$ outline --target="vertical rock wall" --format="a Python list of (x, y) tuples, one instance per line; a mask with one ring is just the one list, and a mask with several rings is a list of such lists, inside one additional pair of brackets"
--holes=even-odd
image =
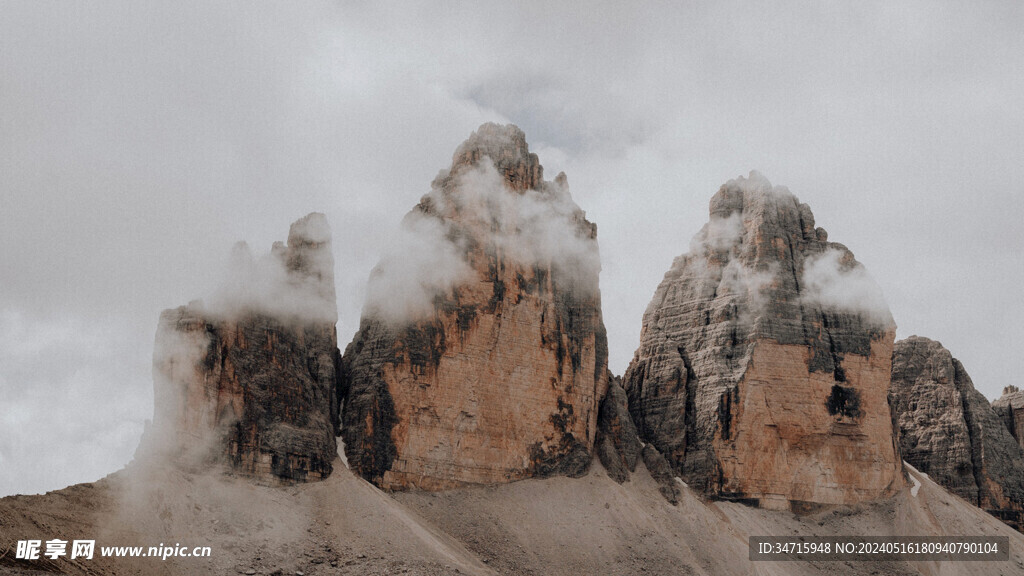
[(725, 184), (710, 202), (710, 221), (692, 241), (690, 253), (678, 257), (658, 288), (644, 316), (641, 343), (622, 380), (640, 436), (655, 446), (687, 484), (715, 497), (745, 500), (771, 507), (784, 507), (796, 503), (852, 503), (890, 494), (904, 483), (887, 398), (894, 330), (892, 319), (877, 287), (845, 246), (828, 241), (826, 231), (815, 227), (812, 211), (787, 191), (754, 174)]
[(195, 466), (212, 461), (226, 462), (239, 472), (272, 481), (304, 481), (324, 478), (332, 472), (331, 462), (336, 456), (335, 432), (340, 423), (337, 412), (337, 374), (340, 362), (335, 325), (337, 318), (329, 228), (322, 214), (312, 214), (292, 225), (287, 245), (277, 243), (269, 257), (254, 262), (243, 245), (236, 253), (226, 286), (207, 303), (197, 302), (161, 313), (156, 337), (153, 369), (156, 401), (154, 422), (140, 448), (140, 453), (166, 452)]
[(456, 152), (451, 168), (440, 173), (429, 192), (404, 220), (398, 249), (393, 248), (373, 273), (359, 331), (344, 353), (342, 386), (345, 448), (351, 468), (387, 489), (441, 489), (463, 485), (501, 483), (532, 476), (583, 473), (588, 467), (596, 430), (597, 404), (607, 385), (607, 342), (600, 309), (596, 228), (570, 198), (564, 175), (546, 182), (536, 155), (529, 152), (523, 133), (515, 126), (482, 125)]
[(626, 481), (634, 470), (641, 455), (642, 447), (634, 424), (628, 410), (628, 399), (621, 385), (621, 379), (616, 377), (611, 380), (606, 394), (600, 405), (595, 451), (610, 477), (620, 484)]

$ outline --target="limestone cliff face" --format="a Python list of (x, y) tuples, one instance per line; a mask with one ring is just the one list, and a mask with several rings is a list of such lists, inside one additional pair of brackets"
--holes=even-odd
[(1021, 530), (1024, 499), (1024, 453), (999, 416), (982, 394), (977, 391), (962, 364), (938, 342), (914, 336), (896, 343), (893, 362), (892, 391), (894, 413), (899, 426), (901, 449), (905, 460), (957, 495), (999, 517)]
[(770, 507), (804, 503), (852, 503), (890, 494), (904, 482), (887, 397), (895, 326), (877, 287), (845, 246), (828, 241), (824, 229), (816, 228), (811, 210), (782, 187), (774, 187), (760, 175), (753, 173), (723, 186), (710, 202), (710, 221), (693, 240), (690, 252), (676, 259), (644, 315), (641, 344), (623, 378), (631, 411), (641, 438), (657, 447), (684, 482), (714, 497), (749, 500)]
[(1023, 448), (1024, 446), (1024, 392), (1017, 387), (1011, 385), (1004, 388), (1002, 396), (991, 404), (993, 408), (1003, 421), (1010, 433)]
[(336, 408), (337, 374), (340, 362), (335, 325), (337, 318), (329, 228), (323, 215), (312, 214), (292, 225), (286, 245), (277, 242), (270, 256), (254, 262), (243, 245), (237, 249), (228, 284), (206, 304), (198, 301), (161, 313), (156, 337), (153, 370), (156, 402), (154, 422), (140, 446), (140, 453), (169, 452), (195, 466), (214, 460), (230, 464), (236, 471), (274, 482), (317, 480), (329, 476), (336, 453), (335, 432), (339, 424)]
[(546, 182), (536, 155), (529, 152), (523, 133), (515, 126), (482, 125), (455, 153), (451, 167), (436, 178), (430, 191), (404, 220), (398, 248), (385, 256), (371, 277), (360, 330), (345, 351), (341, 386), (346, 453), (352, 469), (387, 489), (441, 489), (463, 485), (501, 483), (532, 476), (583, 473), (589, 465), (596, 430), (597, 404), (607, 385), (607, 344), (600, 308), (596, 228), (570, 198), (564, 175)]

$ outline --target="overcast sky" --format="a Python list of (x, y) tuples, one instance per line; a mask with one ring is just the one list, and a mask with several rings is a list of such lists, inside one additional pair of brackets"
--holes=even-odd
[(1021, 2), (841, 2), (567, 3), (397, 3), (53, 2), (7, 1), (0, 12), (0, 471), (0, 495), (48, 490), (101, 477), (128, 462), (152, 408), (151, 353), (158, 313), (210, 293), (235, 241), (244, 239), (259, 253), (286, 236), (289, 223), (311, 211), (326, 212), (334, 232), (342, 348), (356, 331), (369, 273), (383, 246), (461, 142), (483, 121), (513, 122), (524, 130), (549, 179), (565, 170), (572, 196), (598, 226), (603, 268), (601, 282), (613, 372), (622, 374), (638, 343), (642, 314), (663, 274), (707, 219), (708, 201), (721, 184), (754, 168), (807, 202), (832, 239), (847, 245), (881, 285), (903, 338), (915, 333), (940, 340), (964, 363), (979, 390), (992, 399), (1008, 384), (1024, 384), (1024, 310), (1019, 293), (1024, 280), (1024, 6)]

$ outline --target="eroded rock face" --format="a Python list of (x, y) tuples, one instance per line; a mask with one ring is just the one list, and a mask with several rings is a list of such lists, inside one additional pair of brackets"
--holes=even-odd
[(652, 478), (658, 483), (660, 492), (671, 504), (677, 504), (681, 495), (680, 487), (671, 468), (665, 459), (652, 444), (644, 444), (640, 441), (639, 436), (629, 411), (628, 398), (621, 386), (621, 377), (611, 377), (609, 383), (608, 390), (600, 404), (595, 450), (596, 454), (610, 477), (620, 484), (630, 479), (631, 473), (635, 471), (638, 461), (642, 459)]
[(726, 183), (710, 202), (710, 221), (693, 240), (690, 252), (676, 259), (644, 315), (641, 344), (622, 380), (641, 439), (652, 443), (687, 484), (714, 497), (740, 499), (773, 507), (801, 503), (851, 503), (885, 496), (904, 484), (887, 398), (894, 331), (892, 319), (876, 285), (844, 245), (828, 242), (825, 230), (815, 227), (812, 212), (784, 188), (771, 186), (761, 175), (755, 174)]
[(190, 465), (203, 465), (211, 460), (229, 463), (236, 471), (274, 482), (317, 480), (329, 476), (336, 453), (335, 432), (340, 423), (336, 407), (337, 377), (340, 361), (335, 325), (337, 318), (329, 228), (323, 214), (311, 214), (291, 226), (287, 244), (276, 243), (270, 256), (254, 261), (243, 244), (236, 249), (226, 285), (205, 304), (198, 301), (162, 312), (156, 335), (153, 370), (156, 402), (153, 426), (148, 430), (139, 450), (143, 455), (168, 452)]
[(914, 336), (896, 343), (893, 362), (892, 388), (893, 408), (899, 427), (902, 454), (906, 461), (952, 492), (1021, 530), (1024, 499), (1024, 454), (997, 412), (974, 386), (963, 366), (940, 342)]
[(1004, 422), (1007, 428), (1020, 445), (1024, 448), (1024, 392), (1017, 387), (1011, 385), (1004, 388), (1002, 396), (993, 403), (992, 407)]
[(629, 479), (630, 473), (634, 471), (641, 454), (642, 446), (628, 408), (628, 399), (625, 392), (621, 387), (621, 378), (613, 377), (610, 382), (607, 392), (600, 404), (595, 449), (598, 457), (612, 479), (621, 484)]
[(647, 444), (643, 446), (641, 454), (645, 465), (652, 478), (659, 484), (659, 491), (671, 504), (677, 504), (681, 495), (681, 492), (677, 483), (672, 469), (661, 453), (651, 444)]
[(607, 387), (607, 344), (600, 309), (596, 228), (570, 198), (564, 175), (546, 182), (536, 155), (529, 152), (523, 133), (516, 126), (483, 125), (456, 151), (451, 168), (437, 176), (431, 190), (405, 218), (399, 239), (372, 274), (360, 329), (344, 354), (342, 386), (345, 449), (351, 468), (386, 489), (441, 489), (471, 484), (489, 484), (552, 474), (581, 475), (589, 466), (596, 429), (597, 403)]

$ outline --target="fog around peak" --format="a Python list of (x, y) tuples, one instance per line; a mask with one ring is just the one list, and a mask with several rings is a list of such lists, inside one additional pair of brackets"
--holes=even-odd
[(1024, 171), (1024, 75), (1017, 73), (1024, 53), (1024, 6), (1012, 0), (964, 4), (924, 2), (807, 3), (782, 7), (735, 2), (661, 5), (644, 11), (625, 4), (597, 4), (582, 13), (577, 4), (424, 6), (316, 1), (299, 5), (258, 5), (243, 2), (67, 3), (14, 0), (0, 13), (0, 175), (0, 241), (0, 399), (0, 494), (45, 490), (96, 479), (128, 461), (153, 406), (151, 368), (156, 321), (161, 311), (216, 291), (232, 246), (244, 238), (258, 261), (296, 218), (311, 211), (324, 212), (333, 232), (339, 340), (345, 344), (359, 327), (371, 271), (402, 233), (401, 221), (468, 134), (485, 122), (519, 125), (549, 174), (568, 173), (574, 201), (600, 229), (602, 303), (612, 372), (621, 374), (638, 344), (643, 312), (666, 270), (708, 220), (708, 199), (729, 179), (755, 167), (799, 194), (833, 238), (848, 246), (881, 287), (902, 337), (915, 333), (939, 340), (966, 366), (979, 390), (992, 399), (1024, 372), (1024, 360), (1008, 350), (1024, 339), (1024, 309), (1015, 289), (1024, 283)]
[(512, 190), (489, 156), (484, 156), (473, 165), (459, 170), (451, 187), (436, 186), (403, 220), (400, 228), (370, 276), (364, 315), (399, 325), (425, 319), (432, 313), (435, 299), (464, 283), (477, 281), (477, 274), (466, 259), (470, 243), (479, 243), (509, 262), (528, 267), (550, 267), (564, 287), (590, 297), (595, 294), (600, 266), (597, 242), (590, 235), (590, 228), (582, 224), (583, 213), (562, 184), (545, 182), (541, 189)]
[(830, 248), (821, 254), (813, 256), (805, 262), (801, 282), (803, 289), (801, 296), (804, 302), (820, 306), (824, 309), (861, 315), (874, 325), (883, 328), (893, 327), (893, 319), (881, 289), (862, 264), (856, 263), (848, 252), (834, 248)]
[(250, 314), (259, 314), (274, 318), (284, 323), (336, 323), (338, 319), (336, 297), (333, 287), (334, 267), (330, 227), (322, 214), (311, 214), (290, 226), (288, 245), (275, 241), (269, 253), (256, 258), (246, 242), (239, 242), (233, 247), (226, 265), (221, 271), (220, 280), (215, 290), (198, 305), (210, 319), (235, 320)]

